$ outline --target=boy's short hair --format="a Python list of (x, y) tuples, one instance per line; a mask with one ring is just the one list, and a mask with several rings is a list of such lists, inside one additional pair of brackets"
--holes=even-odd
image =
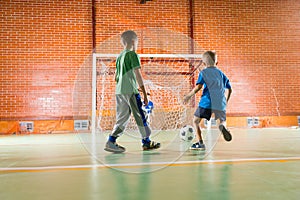
[(121, 40), (124, 45), (128, 44), (132, 44), (132, 41), (137, 39), (138, 38), (136, 33), (134, 31), (130, 30), (126, 31), (121, 34)]
[(203, 62), (206, 63), (207, 66), (214, 66), (216, 64), (217, 60), (217, 56), (215, 51), (207, 51), (203, 53), (202, 58)]

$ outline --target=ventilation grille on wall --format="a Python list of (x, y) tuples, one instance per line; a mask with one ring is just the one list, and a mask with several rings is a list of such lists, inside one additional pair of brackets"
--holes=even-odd
[(34, 128), (34, 122), (19, 122), (20, 130), (22, 132), (33, 132)]
[(89, 128), (89, 120), (74, 120), (74, 129), (77, 130), (88, 130)]
[(216, 122), (215, 118), (211, 118), (209, 121), (205, 119), (204, 122), (204, 126), (207, 127), (216, 127), (217, 125), (217, 120)]
[(247, 119), (247, 123), (248, 127), (259, 126), (259, 118), (257, 117), (248, 117)]

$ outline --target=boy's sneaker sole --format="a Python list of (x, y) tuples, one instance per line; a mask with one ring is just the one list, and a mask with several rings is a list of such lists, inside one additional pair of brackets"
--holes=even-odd
[(225, 140), (227, 141), (231, 141), (232, 140), (232, 136), (229, 131), (225, 128), (225, 126), (221, 124), (220, 126), (219, 124), (219, 129), (222, 133)]
[(189, 149), (191, 150), (204, 151), (206, 149), (204, 144), (201, 145), (200, 143), (200, 145), (197, 143), (193, 144)]
[(121, 153), (125, 152), (126, 149), (125, 148), (121, 146), (116, 143), (115, 143), (108, 141), (106, 144), (105, 148), (103, 149), (106, 151), (114, 153)]
[(160, 146), (160, 143), (159, 143), (152, 141), (151, 142), (143, 144), (143, 146), (142, 147), (144, 151), (157, 149), (160, 148), (161, 144)]
[(196, 148), (190, 147), (190, 150), (203, 151), (207, 150), (204, 148)]

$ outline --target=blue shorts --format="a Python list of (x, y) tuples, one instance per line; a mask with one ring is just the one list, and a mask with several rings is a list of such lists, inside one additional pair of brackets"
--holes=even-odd
[(208, 120), (210, 120), (212, 113), (216, 114), (215, 115), (215, 120), (220, 119), (221, 122), (226, 121), (226, 111), (215, 110), (203, 108), (202, 107), (198, 107), (194, 114), (194, 116), (195, 116), (199, 118), (204, 118)]

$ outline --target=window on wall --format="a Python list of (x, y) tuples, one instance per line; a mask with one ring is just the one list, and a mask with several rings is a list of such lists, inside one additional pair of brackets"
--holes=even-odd
[(247, 123), (248, 127), (259, 126), (259, 118), (257, 117), (248, 117), (247, 119)]
[(88, 130), (89, 126), (89, 121), (87, 120), (75, 120), (74, 123), (74, 129), (77, 130)]
[(33, 132), (34, 128), (34, 122), (19, 122), (20, 130), (22, 132)]

